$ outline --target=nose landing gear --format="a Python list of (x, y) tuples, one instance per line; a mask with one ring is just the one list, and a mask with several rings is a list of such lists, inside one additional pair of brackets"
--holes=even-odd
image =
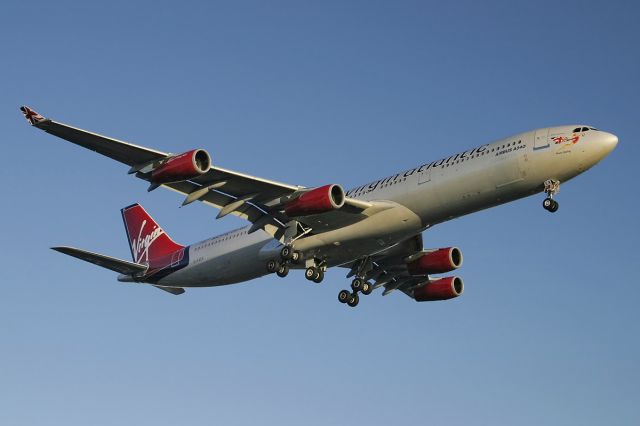
[(543, 208), (548, 211), (552, 213), (556, 212), (559, 207), (559, 203), (553, 199), (553, 196), (559, 192), (560, 188), (560, 183), (558, 180), (551, 179), (544, 181), (544, 192), (548, 195), (543, 202)]

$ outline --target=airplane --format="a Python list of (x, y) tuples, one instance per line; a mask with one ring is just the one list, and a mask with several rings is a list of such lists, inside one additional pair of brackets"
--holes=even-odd
[(72, 247), (52, 247), (57, 251), (117, 272), (120, 282), (148, 284), (176, 295), (184, 293), (186, 288), (226, 285), (243, 282), (273, 273), (285, 278), (291, 269), (304, 270), (305, 278), (319, 284), (330, 267), (347, 268), (352, 288), (338, 292), (338, 301), (352, 307), (358, 306), (360, 295), (369, 295), (374, 289), (383, 288), (383, 296), (398, 290), (418, 302), (447, 300), (460, 296), (464, 290), (463, 280), (457, 276), (439, 276), (459, 269), (464, 259), (458, 247), (424, 248), (422, 233), (435, 225), (478, 211), (540, 193), (546, 194), (542, 204), (547, 211), (554, 212), (560, 207), (555, 197), (561, 184), (586, 171), (612, 152), (619, 140), (615, 135), (584, 124), (543, 128), (525, 132), (423, 164), (345, 191), (338, 183), (313, 188), (277, 182), (214, 166), (207, 150), (195, 149), (179, 154), (167, 153), (103, 136), (48, 119), (25, 105), (19, 108), (32, 126), (130, 166), (129, 173), (149, 183), (148, 192), (162, 186), (185, 196), (182, 206), (198, 201), (218, 209), (217, 219), (231, 214), (249, 221), (249, 225), (188, 246), (175, 243), (138, 203), (121, 209), (132, 258), (128, 261)]

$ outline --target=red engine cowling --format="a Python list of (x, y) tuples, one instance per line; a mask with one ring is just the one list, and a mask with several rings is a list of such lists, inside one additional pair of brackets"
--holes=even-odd
[(204, 150), (198, 148), (170, 158), (161, 165), (152, 171), (151, 181), (156, 184), (176, 182), (192, 179), (205, 173), (210, 169), (211, 161), (209, 154)]
[(291, 217), (318, 214), (341, 208), (344, 205), (345, 197), (344, 191), (341, 186), (333, 184), (320, 187), (305, 192), (297, 198), (285, 205), (284, 210), (287, 215)]
[(417, 302), (448, 300), (460, 296), (464, 290), (464, 286), (462, 278), (455, 277), (445, 277), (432, 280), (413, 290), (413, 297)]
[(455, 247), (449, 247), (447, 248), (441, 248), (434, 251), (428, 252), (419, 258), (407, 264), (408, 270), (411, 275), (419, 275), (444, 273), (452, 271), (460, 267), (463, 259), (461, 251)]

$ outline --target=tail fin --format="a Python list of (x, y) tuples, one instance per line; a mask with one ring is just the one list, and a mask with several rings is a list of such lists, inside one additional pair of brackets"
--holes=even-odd
[(154, 260), (168, 255), (185, 247), (174, 242), (140, 205), (136, 203), (121, 210), (132, 255), (133, 261), (138, 264), (149, 264)]

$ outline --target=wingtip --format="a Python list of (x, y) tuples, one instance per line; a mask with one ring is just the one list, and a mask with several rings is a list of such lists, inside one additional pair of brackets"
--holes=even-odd
[(35, 125), (46, 120), (46, 118), (31, 108), (25, 105), (23, 105), (19, 108), (22, 113), (27, 121), (32, 125)]
[(64, 252), (72, 248), (68, 246), (53, 246), (55, 247), (50, 247), (50, 249), (59, 252)]

